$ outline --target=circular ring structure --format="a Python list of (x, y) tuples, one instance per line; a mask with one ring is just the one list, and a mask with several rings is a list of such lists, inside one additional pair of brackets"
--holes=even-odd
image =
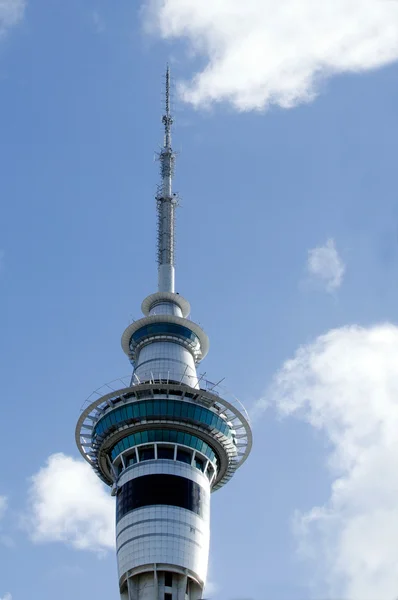
[(130, 361), (134, 361), (134, 353), (131, 351), (130, 342), (132, 335), (145, 326), (161, 323), (168, 323), (178, 325), (186, 328), (193, 332), (199, 340), (200, 344), (200, 352), (195, 362), (200, 362), (207, 354), (209, 350), (209, 339), (205, 332), (195, 323), (187, 319), (181, 317), (170, 315), (161, 315), (154, 315), (145, 317), (136, 321), (127, 327), (122, 336), (121, 342), (122, 348), (126, 355), (129, 357)]
[[(112, 485), (115, 480), (109, 457), (111, 447), (121, 439), (134, 431), (144, 430), (154, 426), (160, 427), (171, 424), (178, 429), (194, 432), (213, 448), (221, 460), (220, 468), (213, 486), (213, 491), (223, 486), (246, 460), (250, 452), (252, 444), (252, 435), (247, 414), (244, 408), (236, 405), (207, 390), (194, 388), (184, 384), (167, 383), (163, 381), (134, 385), (111, 392), (90, 403), (83, 411), (77, 424), (75, 435), (77, 445), (82, 456), (88, 462), (107, 485)], [(98, 436), (93, 440), (94, 427), (98, 420), (115, 408), (139, 400), (169, 396), (183, 398), (200, 407), (211, 409), (217, 415), (223, 418), (235, 433), (236, 445), (232, 446), (231, 441), (217, 430), (207, 430), (198, 423), (186, 423), (182, 421), (158, 418), (151, 420), (147, 419), (136, 424), (121, 424), (110, 433), (105, 432), (103, 437)]]
[(190, 304), (187, 300), (178, 294), (170, 292), (157, 292), (150, 295), (143, 300), (141, 307), (142, 312), (145, 316), (149, 316), (150, 310), (157, 304), (163, 302), (170, 302), (176, 304), (181, 310), (182, 314), (184, 318), (188, 317), (191, 309)]

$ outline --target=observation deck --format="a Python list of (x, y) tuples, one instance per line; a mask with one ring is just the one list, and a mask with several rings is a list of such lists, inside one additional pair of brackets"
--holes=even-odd
[[(76, 429), (76, 442), (82, 456), (93, 468), (104, 483), (117, 489), (118, 478), (127, 469), (140, 462), (163, 459), (178, 460), (191, 464), (206, 474), (213, 491), (221, 488), (245, 461), (251, 450), (252, 438), (247, 412), (236, 398), (226, 400), (222, 395), (221, 387), (201, 377), (194, 387), (175, 379), (170, 381), (168, 372), (148, 382), (142, 383), (134, 377), (117, 379), (97, 390), (85, 401)], [(116, 383), (124, 386), (117, 389)]]

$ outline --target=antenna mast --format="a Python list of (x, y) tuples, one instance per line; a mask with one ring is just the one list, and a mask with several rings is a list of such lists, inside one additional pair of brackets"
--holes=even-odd
[(170, 68), (167, 66), (165, 81), (166, 85), (165, 96), (165, 113), (162, 118), (162, 122), (164, 126), (164, 144), (159, 155), (160, 164), (161, 180), (156, 197), (157, 205), (158, 227), (158, 290), (161, 292), (170, 292), (174, 293), (175, 289), (174, 279), (175, 280), (174, 256), (175, 252), (175, 209), (178, 203), (177, 195), (172, 192), (172, 181), (174, 172), (175, 156), (171, 146), (171, 131), (173, 119), (170, 113)]

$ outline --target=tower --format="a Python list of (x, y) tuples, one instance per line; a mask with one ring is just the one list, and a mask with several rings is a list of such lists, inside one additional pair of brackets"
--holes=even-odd
[(208, 338), (203, 329), (189, 319), (190, 307), (188, 301), (175, 292), (174, 238), (175, 230), (175, 215), (178, 199), (172, 188), (175, 159), (171, 141), (172, 120), (170, 109), (170, 70), (166, 70), (166, 107), (162, 121), (164, 126), (164, 143), (159, 155), (161, 178), (156, 197), (158, 224), (158, 291), (147, 297), (142, 304), (143, 318), (130, 324), (122, 335), (122, 348), (133, 366), (133, 374), (127, 386), (111, 391), (89, 403), (82, 411), (76, 427), (76, 440), (79, 450), (103, 482), (110, 486), (112, 495), (116, 497), (116, 547), (121, 600), (200, 600), (206, 580), (210, 534), (210, 494), (223, 486), (246, 459), (251, 449), (252, 437), (246, 412), (238, 401), (223, 398), (218, 387), (197, 375), (197, 366), (206, 355), (209, 348)]

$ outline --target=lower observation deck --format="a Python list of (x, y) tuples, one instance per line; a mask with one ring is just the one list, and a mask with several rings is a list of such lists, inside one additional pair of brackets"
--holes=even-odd
[(115, 485), (119, 476), (131, 465), (146, 460), (164, 458), (179, 460), (190, 460), (192, 464), (207, 474), (213, 491), (222, 487), (245, 461), (251, 450), (252, 438), (247, 412), (236, 398), (227, 400), (221, 396), (220, 386), (201, 378), (195, 388), (178, 381), (170, 381), (166, 375), (159, 374), (150, 381), (141, 382), (134, 377), (115, 380), (94, 392), (85, 402), (76, 429), (76, 441), (81, 454), (107, 485)]

